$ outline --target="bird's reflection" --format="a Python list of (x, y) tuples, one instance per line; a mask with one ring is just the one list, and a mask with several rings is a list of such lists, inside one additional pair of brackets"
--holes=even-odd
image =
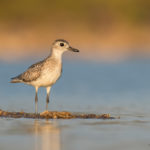
[(48, 120), (42, 123), (38, 121), (40, 120), (35, 120), (34, 124), (34, 128), (35, 144), (35, 148), (33, 149), (38, 150), (59, 150), (61, 149), (60, 144), (60, 130), (57, 126), (56, 122), (52, 122), (52, 123)]

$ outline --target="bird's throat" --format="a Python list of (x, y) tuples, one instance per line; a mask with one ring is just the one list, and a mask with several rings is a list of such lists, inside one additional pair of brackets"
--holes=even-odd
[(57, 50), (58, 49), (53, 49), (51, 55), (52, 58), (56, 59), (61, 61), (62, 59), (62, 57), (63, 51)]

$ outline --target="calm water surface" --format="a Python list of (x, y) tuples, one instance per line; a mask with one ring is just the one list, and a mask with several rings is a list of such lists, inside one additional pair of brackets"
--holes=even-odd
[[(110, 150), (121, 150), (150, 150), (150, 70), (150, 60), (128, 60), (128, 61), (116, 63), (64, 61), (64, 65), (63, 74), (60, 80), (53, 87), (51, 93), (49, 110), (63, 110), (75, 112), (104, 113), (110, 113), (112, 116), (121, 117), (120, 119), (110, 120), (81, 120), (77, 119), (73, 120), (43, 120), (21, 119), (8, 119), (0, 118), (0, 150), (14, 150), (18, 149), (27, 150), (83, 150)], [(14, 76), (25, 70), (29, 65), (36, 61), (27, 61), (29, 62), (6, 63), (0, 62), (0, 69), (1, 74), (0, 83), (0, 108), (5, 110), (14, 111), (21, 111), (34, 112), (34, 88), (32, 87), (21, 84), (10, 84), (9, 79)], [(39, 112), (43, 111), (45, 108), (45, 102), (46, 94), (45, 89), (41, 88), (39, 92)]]
[(14, 150), (18, 149), (27, 150), (70, 150), (92, 150), (90, 149), (99, 150), (99, 149), (106, 150), (114, 150), (118, 149), (127, 150), (142, 150), (140, 149), (149, 150), (150, 148), (150, 118), (138, 117), (128, 117), (128, 119), (124, 118), (123, 119), (109, 120), (47, 120), (17, 119), (0, 119), (0, 150)]

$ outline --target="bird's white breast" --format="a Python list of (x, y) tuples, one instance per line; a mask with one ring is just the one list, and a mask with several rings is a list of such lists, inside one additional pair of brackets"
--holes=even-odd
[(57, 63), (52, 61), (44, 65), (42, 70), (41, 73), (40, 77), (35, 81), (34, 81), (31, 83), (34, 87), (35, 85), (41, 87), (45, 87), (53, 85), (57, 80), (60, 76), (61, 74), (61, 67), (62, 67), (61, 63)]

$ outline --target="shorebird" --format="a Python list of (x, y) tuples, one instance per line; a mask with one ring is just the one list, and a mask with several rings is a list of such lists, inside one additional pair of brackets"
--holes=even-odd
[(38, 108), (37, 104), (38, 100), (38, 89), (41, 87), (45, 87), (46, 89), (47, 94), (46, 99), (46, 110), (48, 110), (49, 97), (51, 88), (53, 84), (55, 84), (58, 79), (60, 78), (62, 71), (62, 54), (66, 51), (80, 52), (79, 51), (79, 50), (72, 47), (71, 47), (67, 41), (62, 39), (58, 39), (53, 42), (51, 49), (51, 53), (48, 57), (43, 60), (36, 63), (30, 66), (26, 71), (19, 75), (13, 78), (11, 78), (11, 83), (24, 83), (30, 85), (32, 85), (35, 89), (35, 113), (38, 113)]

